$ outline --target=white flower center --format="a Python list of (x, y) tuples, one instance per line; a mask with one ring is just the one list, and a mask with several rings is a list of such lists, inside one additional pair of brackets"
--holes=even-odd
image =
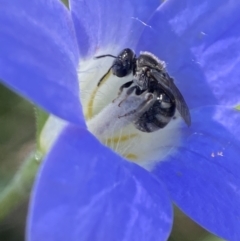
[[(125, 83), (132, 80), (133, 75), (121, 78), (115, 76), (110, 72), (103, 80), (98, 87), (99, 80), (104, 76), (111, 66), (114, 59), (110, 57), (95, 59), (93, 55), (91, 59), (81, 60), (78, 73), (80, 84), (80, 91), (81, 101), (88, 128), (101, 142), (111, 148), (125, 158), (136, 163), (149, 170), (153, 168), (155, 163), (161, 160), (172, 151), (178, 144), (180, 140), (180, 130), (179, 126), (183, 121), (179, 116), (175, 119), (171, 120), (165, 128), (149, 133), (143, 132), (137, 129), (133, 123), (138, 116), (133, 111), (146, 100), (146, 95), (141, 95), (137, 96), (135, 92), (126, 98), (126, 89), (118, 97), (119, 88)], [(96, 56), (106, 54), (118, 55), (121, 49), (109, 49), (96, 53)]]

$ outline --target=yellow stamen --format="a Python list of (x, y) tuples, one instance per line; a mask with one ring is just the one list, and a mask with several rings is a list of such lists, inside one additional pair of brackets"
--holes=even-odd
[(125, 158), (131, 160), (137, 160), (138, 157), (134, 154), (133, 153), (129, 153), (129, 154), (124, 155)]
[(129, 134), (131, 135), (119, 136), (111, 138), (108, 138), (105, 143), (106, 143), (106, 145), (116, 144), (119, 143), (127, 141), (137, 136), (137, 134)]

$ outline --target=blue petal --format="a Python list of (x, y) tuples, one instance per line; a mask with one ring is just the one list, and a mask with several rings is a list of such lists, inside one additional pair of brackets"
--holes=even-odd
[(114, 2), (110, 0), (104, 0), (100, 1), (96, 0), (81, 1), (77, 0), (70, 0), (70, 6), (76, 30), (80, 51), (83, 56), (88, 54), (93, 55), (99, 48), (103, 49), (110, 46), (123, 48), (130, 47), (130, 48), (134, 47), (142, 31), (146, 24), (146, 22), (154, 11), (161, 3), (157, 0), (115, 0)]
[(0, 77), (5, 84), (50, 112), (61, 117), (78, 124), (83, 122), (79, 97), (78, 82), (76, 70), (78, 63), (78, 50), (74, 33), (73, 27), (69, 13), (63, 4), (56, 0), (51, 0), (47, 1), (41, 0), (19, 0), (17, 1), (5, 1), (0, 7), (0, 20), (1, 24), (0, 29)]
[(183, 143), (178, 148), (166, 161), (161, 162), (154, 172), (167, 186), (173, 200), (181, 209), (202, 226), (219, 236), (227, 240), (238, 241), (240, 236), (240, 231), (239, 227), (240, 219), (240, 164), (239, 160), (240, 154), (240, 130), (239, 126), (240, 120), (240, 112), (224, 107), (202, 107), (192, 112), (193, 125), (184, 131), (185, 135)]
[(240, 86), (238, 81), (240, 73), (239, 67), (240, 63), (240, 14), (239, 16), (240, 2), (237, 0), (230, 1), (220, 0), (216, 1), (198, 0), (193, 1), (191, 0), (169, 0), (158, 8), (159, 9), (148, 23), (152, 28), (145, 28), (138, 45), (137, 50), (147, 50), (153, 52), (161, 59), (166, 61), (169, 72), (174, 77), (176, 82), (191, 108), (214, 104), (229, 105), (234, 105), (240, 102)]
[(46, 159), (42, 167), (33, 193), (28, 228), (28, 240), (35, 241), (49, 240), (64, 241), (68, 240), (75, 241), (98, 241), (120, 241), (124, 240), (128, 241), (143, 241), (166, 240), (169, 234), (172, 223), (172, 209), (169, 197), (162, 185), (145, 170), (134, 164), (124, 161), (121, 157), (102, 145), (90, 134), (84, 130), (77, 129), (73, 127), (68, 127), (60, 137), (57, 143)]

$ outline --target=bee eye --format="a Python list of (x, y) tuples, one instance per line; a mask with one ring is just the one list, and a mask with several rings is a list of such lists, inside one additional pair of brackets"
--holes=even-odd
[(119, 77), (123, 77), (127, 75), (127, 71), (126, 70), (122, 64), (117, 64), (119, 65), (114, 65), (112, 69), (113, 76), (114, 75), (115, 75)]

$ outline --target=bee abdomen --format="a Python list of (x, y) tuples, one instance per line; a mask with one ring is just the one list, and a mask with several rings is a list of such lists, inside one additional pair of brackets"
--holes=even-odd
[(164, 104), (164, 107), (162, 106), (163, 102), (156, 101), (151, 108), (140, 116), (134, 123), (135, 127), (141, 131), (146, 132), (153, 132), (157, 130), (165, 127), (170, 121), (174, 115), (175, 113), (176, 107), (174, 103), (168, 103)]

